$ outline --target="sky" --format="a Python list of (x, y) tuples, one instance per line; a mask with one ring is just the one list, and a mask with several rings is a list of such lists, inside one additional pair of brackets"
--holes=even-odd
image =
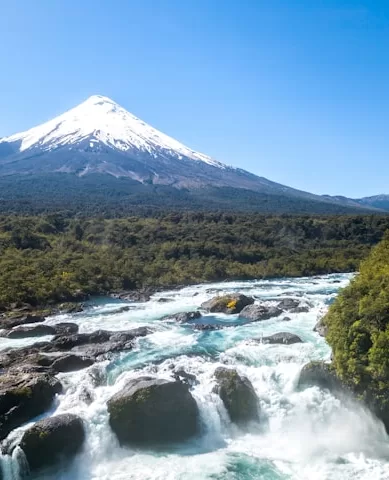
[(0, 137), (27, 129), (52, 118), (95, 94), (108, 96), (148, 123), (185, 144), (218, 160), (290, 186), (315, 193), (359, 197), (389, 192), (389, 2), (370, 0), (163, 0), (0, 0)]

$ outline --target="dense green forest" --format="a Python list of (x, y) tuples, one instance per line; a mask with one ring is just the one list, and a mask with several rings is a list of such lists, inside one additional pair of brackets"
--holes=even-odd
[(324, 320), (328, 328), (328, 334), (327, 339), (333, 350), (333, 363), (340, 378), (347, 384), (377, 412), (389, 430), (389, 279), (389, 231), (382, 242), (373, 249), (369, 257), (361, 264), (360, 273), (339, 296)]
[(355, 214), (369, 212), (360, 207), (355, 207), (332, 203), (325, 198), (321, 201), (289, 195), (278, 195), (228, 187), (206, 187), (192, 190), (180, 189), (169, 186), (143, 184), (127, 178), (116, 178), (112, 176), (95, 174), (80, 176), (64, 173), (38, 175), (15, 175), (0, 177), (0, 213), (12, 214), (36, 215), (61, 212), (81, 216), (93, 216), (100, 215), (113, 218), (124, 217), (134, 214), (151, 215), (157, 210), (161, 212), (170, 209), (208, 211), (224, 210), (246, 212), (258, 212), (266, 214), (281, 214), (285, 213), (296, 214)]
[(267, 277), (296, 276), (358, 270), (360, 261), (368, 255), (370, 248), (380, 240), (389, 226), (389, 216), (269, 216), (254, 214), (188, 212), (184, 213), (160, 213), (152, 217), (129, 217), (124, 219), (78, 218), (56, 214), (36, 216), (0, 216), (0, 306), (5, 310), (12, 302), (21, 301), (37, 305), (76, 298), (82, 293), (96, 294), (145, 286), (169, 286), (227, 279), (250, 279)]

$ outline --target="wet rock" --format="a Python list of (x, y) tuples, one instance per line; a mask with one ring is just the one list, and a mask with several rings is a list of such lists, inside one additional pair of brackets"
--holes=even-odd
[(229, 414), (231, 421), (241, 426), (245, 425), (249, 422), (259, 420), (259, 410), (258, 399), (254, 389), (250, 381), (245, 377), (238, 374), (236, 370), (223, 367), (218, 367), (214, 373), (217, 383), (215, 390), (219, 395), (223, 402)]
[(70, 459), (81, 450), (85, 439), (85, 432), (82, 419), (75, 415), (69, 414), (63, 414), (44, 419), (36, 423), (24, 433), (20, 445), (24, 452), (32, 473), (66, 459)]
[(220, 330), (229, 327), (229, 325), (213, 324), (195, 324), (191, 326), (196, 330), (203, 331), (211, 331)]
[(264, 338), (257, 340), (264, 344), (278, 344), (291, 345), (297, 343), (303, 343), (302, 339), (298, 336), (294, 334), (287, 332), (281, 332), (265, 337), (262, 337)]
[(61, 313), (68, 314), (79, 313), (84, 311), (84, 305), (79, 303), (66, 302), (68, 303), (63, 303), (58, 306), (59, 310)]
[(0, 328), (9, 330), (10, 329), (23, 325), (43, 322), (46, 318), (40, 315), (30, 314), (21, 314), (16, 316), (1, 318), (0, 321)]
[(92, 386), (96, 387), (108, 384), (107, 383), (107, 374), (106, 370), (97, 364), (88, 371), (91, 380)]
[(161, 303), (168, 303), (173, 301), (174, 300), (169, 298), (163, 297), (162, 297), (158, 299), (158, 302)]
[(313, 330), (314, 331), (316, 332), (321, 336), (325, 338), (328, 332), (328, 328), (325, 324), (324, 321), (324, 317), (317, 322)]
[(146, 287), (140, 289), (122, 292), (111, 294), (111, 297), (123, 300), (123, 301), (136, 302), (144, 303), (149, 301), (154, 293), (156, 293), (157, 289), (150, 287)]
[(131, 310), (131, 307), (129, 306), (124, 306), (118, 309), (111, 313), (114, 314), (118, 314), (127, 312)]
[(180, 381), (190, 386), (193, 386), (198, 384), (199, 383), (195, 375), (187, 372), (182, 368), (177, 369), (173, 374), (176, 381)]
[(173, 442), (182, 442), (192, 437), (198, 433), (198, 424), (199, 416), (198, 407), (187, 386), (183, 383), (148, 377), (142, 377), (129, 382), (124, 389), (112, 397), (108, 402), (109, 422), (112, 429), (117, 436), (121, 444), (136, 445), (168, 445)]
[(277, 306), (279, 309), (289, 311), (299, 306), (300, 302), (301, 301), (291, 298), (285, 298), (280, 301)]
[(245, 295), (237, 293), (233, 293), (227, 295), (217, 296), (203, 303), (200, 307), (209, 312), (216, 313), (236, 314), (241, 312), (245, 307), (254, 303), (254, 299)]
[(255, 304), (247, 306), (243, 309), (239, 315), (239, 318), (253, 322), (267, 320), (278, 316), (283, 312), (279, 308), (272, 306), (268, 306)]
[(301, 305), (297, 307), (289, 310), (290, 313), (305, 313), (309, 312), (310, 308), (308, 305)]
[(291, 318), (286, 316), (282, 318), (282, 321), (287, 322), (291, 321)]
[(333, 392), (339, 392), (344, 391), (345, 387), (337, 376), (332, 365), (324, 362), (312, 361), (304, 366), (301, 371), (298, 383), (298, 388), (303, 388), (309, 386), (317, 386), (323, 389), (327, 389)]
[(48, 335), (55, 335), (56, 331), (54, 327), (48, 325), (40, 324), (41, 325), (28, 326), (24, 326), (18, 327), (8, 331), (1, 336), (11, 339), (19, 339), (31, 337), (36, 337)]
[(190, 321), (198, 319), (202, 317), (202, 314), (198, 311), (192, 311), (190, 312), (185, 312), (179, 313), (172, 315), (165, 316), (162, 320), (167, 321), (174, 321), (178, 323), (186, 323)]
[(61, 356), (53, 361), (51, 365), (51, 369), (56, 373), (77, 371), (86, 368), (90, 366), (94, 363), (94, 359), (87, 357), (80, 356), (72, 354), (68, 354)]
[(51, 406), (56, 394), (61, 392), (62, 388), (61, 383), (56, 379), (50, 375), (37, 373), (38, 374), (20, 374), (16, 375), (6, 374), (0, 377), (0, 439), (5, 438), (9, 432), (35, 417), (45, 412)]

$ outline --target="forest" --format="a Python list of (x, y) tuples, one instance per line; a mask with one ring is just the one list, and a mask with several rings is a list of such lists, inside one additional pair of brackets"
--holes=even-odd
[(88, 295), (94, 295), (149, 286), (164, 287), (213, 281), (314, 275), (358, 270), (361, 261), (367, 257), (372, 246), (380, 242), (389, 226), (389, 217), (377, 215), (327, 216), (264, 215), (255, 213), (187, 212), (179, 213), (160, 211), (151, 216), (133, 216), (117, 219), (98, 217), (76, 217), (64, 214), (45, 214), (33, 216), (9, 215), (0, 217), (0, 309), (5, 310), (16, 302), (25, 302), (34, 305), (43, 305), (76, 299)]

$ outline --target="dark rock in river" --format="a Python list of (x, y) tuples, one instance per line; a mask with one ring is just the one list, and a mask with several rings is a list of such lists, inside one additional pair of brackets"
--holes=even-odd
[(209, 312), (216, 313), (236, 314), (241, 312), (245, 307), (254, 303), (254, 299), (238, 293), (233, 293), (227, 295), (221, 296), (217, 296), (203, 303), (200, 307)]
[(85, 432), (83, 422), (78, 416), (70, 414), (63, 414), (44, 419), (36, 423), (24, 433), (20, 445), (24, 452), (31, 470), (33, 472), (70, 458), (77, 454), (82, 448), (85, 438)]
[(163, 297), (162, 297), (158, 299), (158, 302), (161, 303), (168, 303), (173, 301), (174, 300), (169, 298)]
[(174, 371), (173, 375), (176, 380), (176, 381), (180, 381), (190, 386), (193, 386), (199, 383), (195, 375), (187, 372), (182, 368), (177, 369), (179, 370)]
[(8, 435), (10, 431), (16, 428), (35, 417), (43, 413), (51, 406), (56, 394), (61, 392), (62, 388), (61, 383), (52, 376), (44, 374), (22, 374), (16, 375), (6, 374), (0, 377), (0, 439), (4, 439)]
[(69, 302), (61, 304), (58, 308), (60, 312), (63, 313), (68, 314), (79, 313), (84, 311), (84, 305), (79, 303), (76, 303)]
[(325, 325), (324, 320), (325, 317), (323, 317), (317, 322), (313, 330), (313, 331), (317, 332), (320, 336), (325, 337), (326, 337), (328, 331), (328, 327)]
[(280, 344), (291, 345), (297, 343), (301, 343), (303, 342), (300, 337), (294, 334), (287, 332), (280, 332), (275, 334), (258, 339), (258, 341), (264, 344)]
[(309, 386), (317, 386), (323, 389), (327, 389), (333, 392), (340, 392), (345, 390), (345, 387), (337, 376), (335, 371), (331, 364), (317, 361), (312, 361), (304, 366), (301, 371), (298, 383), (298, 388), (303, 388)]
[(94, 363), (94, 359), (86, 357), (76, 355), (72, 354), (68, 354), (61, 356), (54, 360), (50, 367), (53, 371), (57, 373), (62, 372), (68, 372), (77, 371), (86, 368), (90, 366)]
[(285, 298), (279, 302), (277, 306), (279, 309), (289, 311), (299, 306), (300, 302), (300, 301), (295, 299), (289, 298)]
[(18, 327), (6, 332), (3, 336), (10, 339), (18, 339), (32, 337), (37, 337), (47, 335), (55, 335), (56, 331), (54, 327), (48, 325), (40, 324), (41, 325), (28, 326), (24, 326)]
[(25, 314), (15, 316), (2, 318), (0, 320), (0, 329), (11, 329), (18, 326), (23, 325), (43, 322), (46, 318), (40, 315), (29, 314), (25, 315)]
[(201, 324), (193, 324), (192, 326), (195, 330), (204, 331), (212, 331), (219, 330), (232, 326), (232, 325), (211, 324), (203, 324), (199, 323)]
[(297, 307), (289, 310), (290, 313), (305, 313), (309, 312), (310, 308), (308, 305), (301, 305)]
[(239, 317), (246, 320), (254, 322), (259, 321), (267, 320), (279, 316), (283, 311), (275, 307), (271, 306), (267, 306), (255, 304), (256, 305), (251, 305), (247, 306), (240, 312)]
[(178, 323), (186, 323), (190, 321), (198, 319), (202, 317), (202, 314), (198, 311), (193, 311), (189, 312), (184, 312), (166, 316), (161, 320), (168, 321), (174, 321)]
[(217, 385), (215, 390), (219, 395), (223, 402), (229, 414), (231, 421), (241, 426), (243, 426), (251, 421), (258, 421), (259, 417), (259, 410), (258, 399), (254, 389), (250, 381), (245, 377), (238, 374), (236, 370), (223, 367), (218, 367), (214, 374), (217, 381)]
[(198, 433), (198, 424), (199, 416), (198, 407), (187, 386), (183, 383), (148, 377), (142, 377), (129, 382), (124, 389), (112, 397), (108, 403), (109, 421), (112, 429), (117, 436), (121, 444), (136, 445), (166, 445), (172, 442), (181, 442), (190, 438)]
[(111, 294), (111, 297), (123, 300), (123, 301), (136, 302), (144, 303), (149, 301), (152, 295), (157, 292), (157, 289), (150, 287), (146, 287), (137, 290), (133, 290)]

